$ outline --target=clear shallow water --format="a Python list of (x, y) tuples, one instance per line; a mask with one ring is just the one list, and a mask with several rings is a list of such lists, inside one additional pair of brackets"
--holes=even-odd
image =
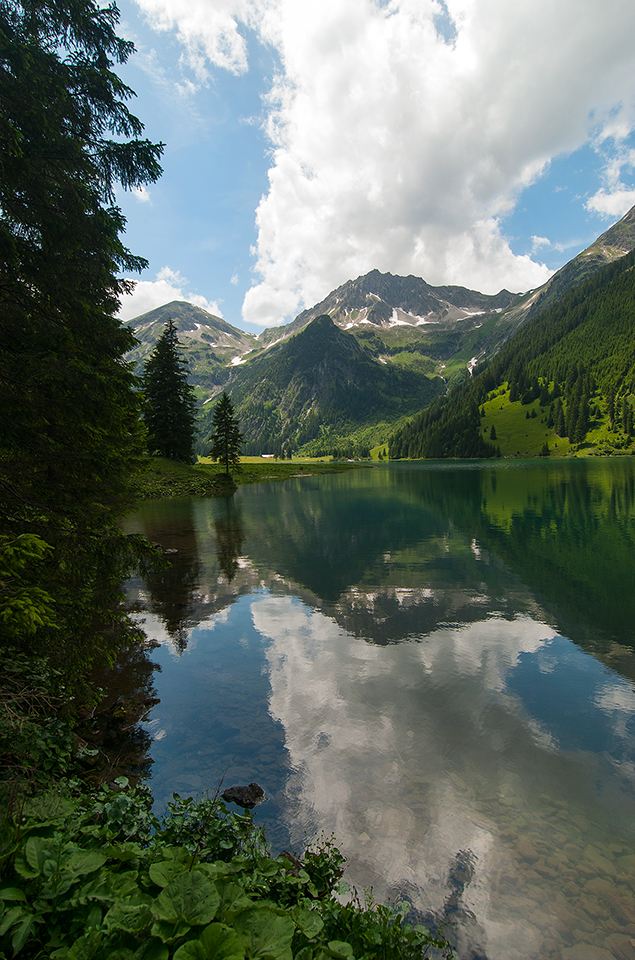
[(635, 637), (635, 470), (630, 460), (584, 463), (400, 465), (239, 489), (231, 501), (194, 500), (148, 503), (129, 524), (173, 551), (174, 568), (150, 583), (129, 585), (146, 609), (146, 631), (160, 641), (156, 687), (162, 702), (151, 713), (153, 790), (159, 807), (176, 791), (191, 794), (256, 779), (269, 798), (256, 811), (275, 849), (301, 848), (306, 835), (332, 831), (348, 859), (348, 880), (384, 899), (405, 895), (428, 919), (446, 919), (462, 958), (600, 960), (635, 958)]

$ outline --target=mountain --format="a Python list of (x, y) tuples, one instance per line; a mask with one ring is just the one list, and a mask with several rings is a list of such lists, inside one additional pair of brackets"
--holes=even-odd
[(264, 331), (258, 341), (265, 346), (295, 334), (320, 314), (328, 314), (337, 325), (355, 335), (374, 356), (387, 362), (417, 368), (424, 373), (440, 373), (451, 386), (462, 379), (466, 366), (469, 370), (476, 361), (495, 355), (520, 327), (599, 269), (635, 248), (635, 206), (623, 218), (560, 270), (542, 287), (517, 295), (506, 290), (490, 296), (458, 286), (431, 286), (421, 278), (396, 276), (376, 270), (341, 285), (317, 305), (303, 312), (290, 324)]
[(289, 325), (264, 331), (258, 340), (265, 345), (292, 336), (318, 316), (328, 314), (340, 328), (351, 333), (378, 359), (390, 364), (416, 369), (426, 374), (440, 373), (448, 382), (459, 376), (475, 357), (494, 352), (510, 335), (523, 319), (532, 294), (514, 294), (504, 290), (492, 297), (460, 286), (433, 286), (414, 276), (402, 277), (374, 270), (340, 286), (314, 307), (303, 312)]
[(312, 452), (331, 452), (335, 449), (350, 446), (346, 439), (357, 433), (357, 445), (371, 445), (385, 436), (391, 422), (415, 412), (446, 388), (440, 377), (431, 378), (418, 371), (388, 365), (376, 359), (349, 333), (339, 329), (329, 316), (321, 315), (314, 319), (295, 335), (234, 367), (225, 388), (231, 397), (247, 441), (246, 453), (293, 451), (312, 442)]
[(174, 301), (133, 319), (129, 322), (140, 344), (127, 355), (135, 364), (137, 372), (141, 371), (143, 362), (151, 352), (162, 333), (165, 323), (170, 319), (174, 320), (184, 357), (188, 362), (192, 381), (206, 397), (213, 391), (227, 381), (232, 362), (257, 346), (257, 337), (242, 331), (201, 308), (186, 302)]
[[(413, 416), (441, 392), (451, 392), (479, 362), (497, 358), (531, 323), (608, 264), (616, 263), (635, 247), (635, 208), (559, 271), (543, 287), (521, 294), (503, 290), (492, 296), (458, 286), (432, 286), (420, 278), (395, 276), (376, 270), (341, 285), (316, 306), (302, 312), (291, 324), (266, 330), (257, 338), (190, 304), (174, 302), (131, 321), (141, 343), (130, 356), (140, 365), (158, 338), (168, 317), (174, 318), (203, 410), (203, 432), (208, 433), (210, 404), (224, 387), (234, 400), (253, 453), (283, 448), (310, 452), (334, 450), (362, 446), (383, 442), (400, 417)], [(493, 448), (466, 428), (464, 444), (457, 433), (451, 449), (463, 449), (463, 455), (485, 455)]]
[(635, 249), (635, 205), (622, 219), (607, 230), (588, 247), (566, 264), (537, 292), (538, 296), (534, 297), (526, 319), (531, 319), (561, 298), (569, 290), (586, 279), (599, 269)]
[(317, 305), (303, 312), (287, 327), (265, 331), (262, 338), (265, 342), (275, 337), (282, 328), (287, 336), (297, 332), (319, 315), (327, 314), (340, 326), (350, 330), (363, 324), (378, 326), (404, 326), (451, 325), (458, 321), (500, 313), (519, 300), (519, 296), (504, 290), (495, 296), (489, 296), (457, 286), (433, 287), (420, 278), (412, 276), (400, 277), (374, 270), (354, 280), (348, 281), (336, 289)]
[(496, 446), (504, 456), (587, 454), (635, 453), (635, 249), (597, 270), (532, 320), (528, 321), (493, 359), (466, 384), (434, 404), (409, 423), (398, 428), (390, 439), (390, 457), (476, 457), (496, 455)]

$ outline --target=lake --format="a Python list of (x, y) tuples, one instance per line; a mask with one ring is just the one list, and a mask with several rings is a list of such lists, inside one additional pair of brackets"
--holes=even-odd
[(150, 784), (160, 810), (174, 792), (192, 794), (256, 780), (268, 798), (255, 812), (274, 849), (300, 851), (307, 837), (332, 833), (348, 860), (346, 879), (360, 891), (372, 886), (376, 900), (408, 898), (414, 917), (443, 928), (462, 958), (498, 960), (635, 960), (635, 462), (620, 460), (403, 463), (241, 487), (231, 499), (154, 501), (144, 505), (127, 524), (172, 552), (173, 567), (128, 587), (143, 609), (147, 635), (159, 641), (155, 684), (160, 701), (149, 716), (153, 764)]

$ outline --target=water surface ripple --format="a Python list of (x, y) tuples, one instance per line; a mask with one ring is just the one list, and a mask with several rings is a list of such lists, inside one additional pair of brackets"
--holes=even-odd
[(162, 643), (153, 655), (162, 668), (155, 681), (161, 701), (151, 715), (154, 796), (160, 808), (174, 791), (186, 794), (257, 780), (268, 796), (256, 813), (275, 848), (302, 848), (306, 836), (332, 832), (348, 859), (347, 879), (360, 890), (371, 885), (377, 899), (408, 897), (418, 918), (443, 926), (462, 958), (498, 960), (635, 960), (635, 588), (635, 466), (624, 461), (396, 465), (242, 488), (228, 501), (189, 500), (147, 503), (127, 524), (172, 551), (173, 567), (149, 582), (131, 581), (129, 593), (143, 604), (147, 633)]

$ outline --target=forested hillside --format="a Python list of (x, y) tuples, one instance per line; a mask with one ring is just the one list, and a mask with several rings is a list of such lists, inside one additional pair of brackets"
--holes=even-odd
[(578, 285), (604, 266), (629, 253), (635, 246), (635, 206), (617, 222), (601, 235), (588, 247), (557, 271), (541, 290), (528, 311), (527, 320), (533, 319), (556, 302), (569, 290)]
[[(575, 450), (605, 453), (629, 451), (632, 442), (635, 375), (635, 257), (632, 252), (600, 270), (522, 328), (484, 369), (476, 369), (474, 376), (392, 435), (390, 442), (391, 458), (496, 457), (501, 439), (496, 422), (538, 418), (544, 440), (539, 452), (546, 456), (557, 448), (559, 453)], [(527, 449), (502, 449), (504, 455), (527, 455)], [(520, 437), (519, 422), (509, 436)], [(523, 436), (531, 437), (529, 427)]]
[[(445, 388), (441, 378), (430, 378), (422, 373), (381, 363), (362, 347), (354, 336), (339, 329), (327, 315), (317, 318), (297, 334), (236, 369), (226, 388), (240, 418), (241, 430), (247, 437), (245, 453), (293, 453), (299, 450), (316, 455), (353, 453), (361, 456), (373, 441), (374, 433), (379, 432), (376, 442), (383, 440), (392, 423), (426, 404)], [(204, 436), (209, 435), (209, 412), (205, 419)]]

